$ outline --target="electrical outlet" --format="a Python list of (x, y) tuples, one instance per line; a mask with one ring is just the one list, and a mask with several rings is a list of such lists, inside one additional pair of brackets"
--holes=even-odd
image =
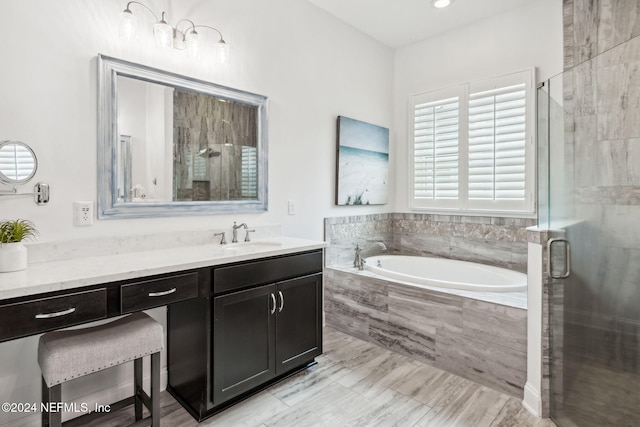
[(73, 203), (73, 221), (74, 225), (79, 226), (87, 226), (93, 224), (93, 202), (89, 201), (79, 201)]
[(295, 200), (289, 200), (288, 203), (288, 214), (291, 215), (296, 215), (297, 213), (296, 203)]

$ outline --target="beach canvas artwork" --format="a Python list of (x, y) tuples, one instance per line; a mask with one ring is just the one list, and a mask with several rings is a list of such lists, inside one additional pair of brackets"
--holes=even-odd
[(387, 203), (388, 187), (389, 135), (389, 129), (364, 122), (340, 116), (338, 118), (337, 133), (338, 137), (336, 199), (336, 205), (379, 205)]

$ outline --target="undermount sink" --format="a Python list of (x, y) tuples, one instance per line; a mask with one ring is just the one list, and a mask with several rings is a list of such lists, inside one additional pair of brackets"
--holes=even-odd
[(283, 245), (281, 242), (269, 241), (257, 241), (255, 242), (244, 242), (232, 244), (229, 245), (223, 249), (226, 252), (249, 251), (254, 250), (266, 249)]
[(283, 244), (281, 242), (267, 241), (257, 241), (255, 242), (247, 242), (238, 244), (241, 246), (248, 247), (256, 246), (254, 247), (280, 246)]

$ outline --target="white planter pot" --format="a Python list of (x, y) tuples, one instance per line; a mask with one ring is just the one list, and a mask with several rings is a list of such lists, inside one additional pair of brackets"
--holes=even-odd
[(27, 248), (20, 242), (16, 243), (10, 243), (0, 244), (0, 272), (9, 272), (23, 270), (27, 268)]

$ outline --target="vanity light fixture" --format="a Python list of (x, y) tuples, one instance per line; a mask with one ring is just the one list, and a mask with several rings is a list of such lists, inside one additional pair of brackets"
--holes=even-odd
[(453, 3), (454, 0), (432, 0), (432, 6), (436, 8), (445, 8), (449, 6)]
[(214, 30), (219, 36), (219, 41), (216, 43), (218, 60), (223, 63), (226, 62), (228, 55), (228, 46), (223, 37), (221, 32), (215, 28), (207, 25), (197, 25), (189, 19), (182, 19), (177, 22), (175, 26), (171, 26), (166, 19), (166, 14), (163, 10), (159, 17), (152, 9), (140, 2), (136, 1), (129, 1), (121, 16), (119, 31), (120, 37), (126, 40), (132, 40), (137, 38), (137, 33), (138, 29), (137, 18), (133, 13), (131, 9), (131, 5), (139, 5), (153, 15), (155, 22), (153, 26), (153, 32), (157, 47), (165, 48), (172, 48), (180, 50), (187, 50), (190, 56), (197, 57), (199, 33), (196, 30), (200, 28)]

